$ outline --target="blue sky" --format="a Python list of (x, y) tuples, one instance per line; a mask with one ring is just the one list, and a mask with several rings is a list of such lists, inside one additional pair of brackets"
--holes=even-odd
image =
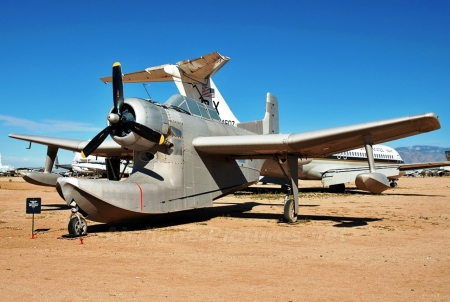
[[(437, 131), (387, 143), (393, 147), (424, 145), (450, 147), (450, 1), (281, 1), (159, 1), (3, 1), (0, 5), (0, 22), (1, 68), (0, 151), (3, 163), (15, 166), (44, 166), (46, 147), (35, 144), (27, 151), (28, 143), (8, 138), (9, 132), (91, 140), (105, 126), (107, 113), (112, 105), (112, 86), (103, 84), (99, 78), (110, 74), (112, 64), (119, 60), (125, 73), (140, 70), (152, 66), (194, 58), (216, 51), (232, 59), (214, 76), (215, 83), (240, 121), (260, 119), (264, 112), (265, 95), (268, 91), (278, 96), (280, 111), (280, 129), (283, 133), (308, 131), (434, 111), (440, 118), (442, 128)], [(155, 83), (147, 86), (153, 99), (162, 102), (177, 91), (173, 83)], [(124, 96), (146, 96), (145, 90), (138, 84), (127, 84)], [(71, 162), (74, 153), (60, 150), (59, 162)]]

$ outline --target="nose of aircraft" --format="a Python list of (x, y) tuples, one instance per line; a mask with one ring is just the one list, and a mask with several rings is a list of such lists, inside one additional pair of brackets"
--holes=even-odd
[(134, 121), (134, 117), (130, 115), (125, 115), (123, 111), (124, 109), (124, 100), (123, 87), (122, 72), (120, 62), (114, 63), (112, 71), (113, 75), (113, 96), (114, 112), (109, 115), (108, 119), (111, 124), (104, 129), (91, 140), (86, 145), (81, 153), (84, 158), (88, 156), (98, 148), (110, 133), (115, 133), (118, 128), (125, 127), (133, 132), (150, 141), (155, 143), (162, 144), (165, 139), (164, 135), (157, 131)]

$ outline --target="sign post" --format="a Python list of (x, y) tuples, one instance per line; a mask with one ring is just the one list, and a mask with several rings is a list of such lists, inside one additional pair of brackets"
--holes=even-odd
[(32, 235), (31, 239), (33, 239), (35, 238), (34, 229), (34, 214), (40, 214), (41, 212), (41, 198), (27, 198), (26, 201), (26, 214), (32, 214)]

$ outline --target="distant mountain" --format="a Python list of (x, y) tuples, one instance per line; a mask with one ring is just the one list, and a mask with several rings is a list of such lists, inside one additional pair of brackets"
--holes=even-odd
[(413, 146), (409, 147), (403, 147), (395, 148), (403, 159), (405, 163), (416, 163), (433, 162), (437, 162), (446, 161), (445, 155), (445, 151), (450, 149), (450, 147), (446, 148), (437, 147), (433, 146)]

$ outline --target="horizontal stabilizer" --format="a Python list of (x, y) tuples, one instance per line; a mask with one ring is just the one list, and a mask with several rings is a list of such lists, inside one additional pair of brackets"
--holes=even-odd
[[(218, 52), (214, 52), (195, 59), (179, 61), (176, 65), (169, 64), (165, 64), (153, 67), (146, 68), (145, 70), (129, 73), (123, 75), (123, 83), (129, 83), (161, 82), (173, 81), (186, 77), (189, 79), (205, 83), (205, 79), (212, 77), (216, 72), (228, 62), (230, 58), (219, 54)], [(101, 79), (105, 84), (111, 82), (113, 77), (108, 76), (106, 77), (102, 77)]]

